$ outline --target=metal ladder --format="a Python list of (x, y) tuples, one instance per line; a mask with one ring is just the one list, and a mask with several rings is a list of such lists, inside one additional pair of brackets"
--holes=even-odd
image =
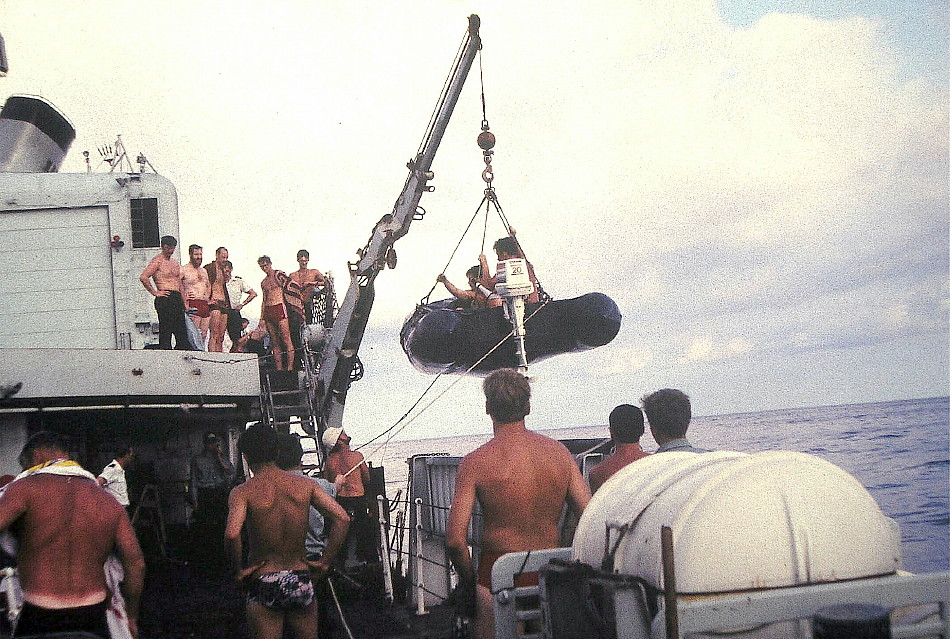
[[(302, 339), (303, 371), (284, 372), (262, 369), (261, 408), (263, 423), (270, 425), (279, 432), (289, 432), (292, 425), (298, 425), (303, 431), (316, 438), (317, 426), (316, 412), (313, 402), (314, 395), (313, 391), (319, 371), (321, 354), (311, 350), (309, 340)], [(332, 275), (327, 273), (325, 286), (314, 294), (312, 305), (315, 323), (327, 327), (331, 326), (337, 310)]]

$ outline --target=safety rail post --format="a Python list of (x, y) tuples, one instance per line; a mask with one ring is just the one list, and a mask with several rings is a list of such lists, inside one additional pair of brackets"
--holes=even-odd
[(9, 623), (13, 624), (22, 609), (23, 601), (18, 589), (13, 580), (17, 577), (17, 569), (12, 567), (8, 567), (0, 570), (6, 603), (6, 613)]
[(422, 576), (422, 566), (423, 558), (421, 538), (423, 529), (422, 522), (422, 499), (417, 497), (414, 501), (416, 517), (416, 521), (415, 530), (416, 536), (415, 572), (417, 581), (416, 585), (417, 591), (417, 600), (416, 615), (422, 615), (427, 614), (424, 601), (425, 593), (425, 585)]
[(386, 530), (386, 520), (383, 514), (385, 511), (385, 498), (381, 495), (377, 495), (378, 509), (378, 520), (380, 535), (380, 554), (383, 570), (383, 578), (387, 602), (391, 604), (394, 599), (394, 594), (390, 561), (390, 553), (388, 536)]

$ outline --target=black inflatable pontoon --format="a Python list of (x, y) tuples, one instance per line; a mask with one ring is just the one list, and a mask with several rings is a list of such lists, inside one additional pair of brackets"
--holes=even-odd
[[(419, 306), (403, 325), (400, 336), (403, 349), (415, 367), (425, 373), (464, 373), (512, 330), (502, 307), (474, 310), (457, 310), (458, 300), (449, 299)], [(617, 335), (621, 322), (621, 313), (612, 299), (600, 293), (590, 293), (573, 299), (551, 301), (525, 323), (525, 347), (529, 364), (563, 353), (579, 352), (607, 344)], [(518, 367), (514, 339), (510, 338), (473, 370), (473, 374), (486, 375), (499, 368)], [(525, 318), (530, 317), (541, 304), (526, 304)]]

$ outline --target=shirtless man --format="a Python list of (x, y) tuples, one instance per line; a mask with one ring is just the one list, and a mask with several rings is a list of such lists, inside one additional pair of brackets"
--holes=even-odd
[(31, 636), (55, 632), (86, 632), (109, 639), (106, 612), (110, 605), (110, 595), (104, 572), (104, 564), (111, 552), (117, 553), (125, 572), (122, 587), (130, 632), (136, 638), (139, 601), (143, 586), (145, 563), (129, 518), (115, 498), (101, 489), (93, 476), (68, 459), (67, 448), (59, 436), (41, 431), (30, 438), (21, 456), (34, 472), (11, 483), (0, 498), (0, 530), (12, 529), (19, 543), (17, 564), (25, 601), (14, 636)]
[(184, 315), (184, 306), (181, 294), (181, 269), (178, 261), (173, 256), (178, 241), (172, 236), (163, 236), (160, 241), (161, 245), (161, 252), (151, 260), (140, 276), (140, 280), (145, 288), (155, 297), (154, 304), (159, 320), (159, 348), (167, 350), (172, 349), (171, 340), (174, 334), (176, 350), (190, 350)]
[[(490, 441), (463, 458), (458, 471), (454, 497), (447, 524), (446, 545), (448, 553), (460, 576), (460, 587), (476, 591), (475, 638), (494, 638), (494, 622), (490, 584), (492, 566), (499, 557), (509, 552), (555, 548), (559, 542), (558, 523), (565, 501), (580, 515), (590, 499), (589, 490), (570, 452), (561, 443), (525, 429), (525, 417), (530, 411), (530, 389), (526, 377), (511, 369), (501, 369), (489, 375), (483, 383), (487, 413), (492, 419), (494, 435)], [(481, 504), (483, 516), (482, 547), (476, 576), (467, 540), (467, 532), (476, 500)], [(518, 585), (530, 585), (528, 579)]]
[(322, 440), (328, 451), (325, 469), (326, 479), (331, 482), (341, 481), (337, 494), (337, 500), (352, 518), (351, 535), (352, 544), (357, 559), (366, 562), (374, 562), (378, 560), (375, 549), (374, 530), (374, 522), (376, 515), (376, 504), (369, 500), (366, 490), (370, 483), (369, 469), (362, 454), (349, 448), (351, 439), (342, 428), (331, 427), (324, 432)]
[(189, 254), (190, 262), (181, 267), (181, 286), (187, 307), (196, 309), (197, 313), (190, 316), (200, 331), (203, 343), (208, 337), (210, 310), (209, 303), (211, 292), (211, 286), (207, 272), (201, 266), (203, 251), (201, 246), (194, 244), (189, 246)]
[(312, 296), (315, 286), (325, 286), (325, 279), (323, 275), (319, 270), (308, 268), (309, 258), (309, 251), (302, 249), (297, 252), (298, 270), (290, 273), (290, 277), (294, 282), (300, 286), (302, 299), (306, 312), (306, 322), (313, 323)]
[(609, 431), (615, 447), (613, 454), (593, 468), (589, 474), (589, 481), (592, 493), (596, 492), (608, 479), (620, 470), (631, 463), (650, 454), (643, 451), (639, 442), (644, 432), (644, 419), (642, 411), (638, 407), (627, 404), (623, 404), (614, 408), (609, 416)]
[[(312, 480), (280, 470), (276, 464), (279, 448), (278, 434), (270, 427), (258, 424), (250, 427), (240, 437), (238, 445), (254, 476), (231, 491), (225, 537), (230, 550), (235, 579), (244, 586), (249, 634), (252, 639), (281, 639), (285, 624), (293, 637), (311, 639), (316, 636), (318, 619), (312, 579), (324, 577), (342, 546), (350, 519), (340, 506)], [(311, 506), (319, 510), (331, 525), (330, 535), (322, 556), (317, 562), (305, 559), (305, 539), (309, 524), (309, 510)], [(249, 544), (248, 567), (243, 568), (241, 532), (246, 523)]]
[(460, 289), (447, 279), (444, 274), (437, 275), (437, 281), (443, 284), (449, 292), (466, 306), (475, 309), (487, 308), (491, 306), (501, 305), (502, 301), (500, 297), (479, 283), (481, 265), (476, 265), (466, 270), (466, 275), (470, 288), (466, 290)]
[[(266, 325), (271, 342), (275, 365), (277, 370), (293, 370), (295, 353), (284, 303), (283, 289), (280, 283), (281, 275), (285, 275), (273, 269), (271, 258), (265, 255), (258, 259), (258, 264), (266, 276), (262, 282), (263, 300), (261, 314), (261, 319)], [(286, 365), (283, 363), (286, 354)]]
[[(511, 235), (497, 240), (494, 245), (498, 262), (510, 259), (525, 259), (524, 254), (514, 236), (515, 231), (511, 228)], [(497, 274), (488, 278), (489, 270), (486, 255), (480, 254), (479, 260), (483, 275), (479, 282), (488, 289), (493, 291), (497, 282)], [(531, 263), (527, 261), (527, 266), (530, 280), (534, 286), (533, 292), (524, 299), (528, 303), (538, 303), (540, 300), (538, 283)], [(501, 305), (502, 301), (500, 299), (496, 305)]]
[(204, 268), (208, 275), (211, 289), (209, 309), (210, 313), (209, 321), (210, 335), (208, 350), (214, 352), (221, 352), (223, 348), (223, 340), (227, 325), (228, 312), (230, 308), (227, 291), (225, 287), (226, 279), (224, 272), (225, 264), (228, 260), (228, 250), (224, 247), (219, 247), (215, 253), (215, 260), (205, 265)]

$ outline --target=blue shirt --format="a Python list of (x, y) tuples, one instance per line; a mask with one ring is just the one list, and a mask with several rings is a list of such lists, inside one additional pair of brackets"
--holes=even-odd
[[(305, 554), (308, 559), (313, 560), (322, 555), (327, 542), (327, 535), (325, 529), (325, 520), (322, 514), (311, 505), (309, 512), (309, 524), (305, 542)], [(334, 484), (324, 479), (307, 475), (301, 470), (289, 471), (296, 475), (309, 478), (316, 483), (331, 497), (336, 498), (336, 488)]]

